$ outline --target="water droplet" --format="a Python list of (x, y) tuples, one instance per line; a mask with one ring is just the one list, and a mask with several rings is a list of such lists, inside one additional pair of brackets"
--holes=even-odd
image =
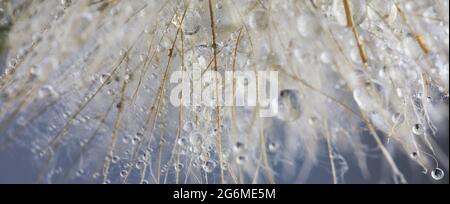
[(269, 25), (269, 16), (267, 12), (263, 10), (258, 10), (254, 12), (251, 14), (249, 22), (250, 27), (251, 27), (258, 30), (266, 30)]
[(180, 163), (176, 164), (174, 164), (174, 167), (175, 171), (180, 172), (184, 167), (184, 165)]
[(70, 7), (71, 3), (72, 5), (72, 0), (60, 0), (60, 4), (63, 8), (67, 8)]
[(281, 91), (278, 100), (278, 110), (279, 108), (278, 118), (284, 121), (294, 121), (300, 118), (301, 114), (301, 107), (300, 103), (299, 92), (296, 90), (287, 90), (289, 89)]
[(192, 145), (196, 146), (200, 146), (202, 144), (203, 140), (203, 134), (199, 132), (193, 132), (190, 136), (189, 140)]
[(412, 152), (410, 155), (410, 156), (412, 159), (416, 159), (418, 157), (418, 153), (416, 152)]
[(268, 149), (270, 153), (275, 153), (278, 149), (279, 146), (277, 146), (279, 145), (273, 142), (270, 142), (268, 146)]
[(82, 169), (80, 169), (76, 172), (76, 176), (79, 177), (83, 176), (84, 172), (84, 170)]
[(111, 75), (107, 74), (102, 74), (100, 78), (101, 83), (104, 84), (108, 85), (111, 84), (112, 80), (112, 79)]
[[(367, 5), (366, 0), (349, 0), (351, 10), (354, 23), (355, 27), (361, 24), (366, 19), (367, 15)], [(334, 1), (333, 6), (333, 12), (334, 16), (339, 24), (346, 26), (347, 24), (347, 16), (344, 8), (344, 4), (343, 1)]]
[(185, 35), (193, 35), (197, 34), (200, 30), (201, 28), (201, 24), (202, 20), (200, 15), (199, 12), (198, 12), (194, 10), (188, 10), (185, 15), (185, 19), (183, 21), (183, 25), (182, 27)]
[(43, 86), (39, 91), (38, 94), (40, 98), (54, 98), (58, 96), (58, 93), (54, 90), (52, 86), (46, 85), (47, 86)]
[(120, 173), (121, 178), (122, 177), (126, 177), (128, 173), (128, 171), (126, 170), (122, 170)]
[(378, 19), (380, 18), (389, 24), (393, 23), (397, 17), (398, 11), (393, 1), (389, 0), (374, 0), (376, 1), (371, 0), (369, 8), (368, 11), (368, 16), (372, 19)]
[(435, 168), (437, 169), (434, 169), (431, 173), (432, 178), (437, 181), (442, 180), (444, 178), (445, 174), (443, 170), (439, 168)]
[(414, 124), (413, 129), (412, 127), (412, 132), (416, 135), (420, 135), (424, 134), (425, 131), (424, 130), (423, 126), (420, 124)]
[(234, 147), (234, 151), (238, 153), (244, 152), (245, 150), (245, 144), (241, 142), (236, 142), (235, 146)]
[(119, 156), (115, 156), (111, 158), (113, 159), (110, 161), (114, 164), (118, 163), (120, 161), (120, 157)]
[(143, 161), (138, 161), (135, 165), (136, 168), (140, 170), (141, 169), (145, 166), (145, 162)]
[(297, 29), (301, 35), (302, 36), (306, 38), (313, 37), (318, 37), (320, 33), (322, 28), (320, 22), (318, 22), (318, 18), (313, 15), (309, 13), (306, 13), (297, 18)]
[(178, 142), (178, 145), (182, 146), (186, 146), (188, 142), (186, 138), (185, 137), (181, 137), (180, 139), (179, 137), (177, 144)]
[(242, 165), (245, 164), (245, 163), (247, 159), (244, 155), (240, 155), (236, 157), (236, 162), (238, 165)]
[(216, 166), (216, 163), (214, 161), (210, 160), (208, 161), (206, 161), (202, 166), (203, 170), (208, 173), (212, 173)]
[(394, 113), (396, 114), (392, 115), (392, 121), (393, 123), (398, 125), (399, 124), (403, 123), (405, 119), (404, 115), (400, 113)]
[(195, 125), (193, 122), (189, 121), (187, 122), (183, 125), (183, 130), (189, 133), (190, 131), (191, 133), (194, 129)]

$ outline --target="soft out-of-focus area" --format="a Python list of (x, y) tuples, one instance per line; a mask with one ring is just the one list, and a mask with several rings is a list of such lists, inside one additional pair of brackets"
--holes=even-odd
[[(60, 0), (56, 1), (34, 0), (0, 0), (0, 183), (273, 183), (449, 183), (449, 100), (449, 2), (433, 0), (211, 0)], [(211, 88), (220, 85), (226, 92), (248, 94), (249, 81), (236, 79), (229, 87), (216, 77), (207, 82), (194, 76), (195, 70), (203, 74), (209, 71), (240, 73), (246, 71), (277, 71), (279, 92), (275, 101), (280, 111), (273, 117), (259, 118), (262, 104), (251, 106), (174, 106), (170, 101), (177, 83), (199, 83), (200, 90), (211, 90), (219, 96), (219, 89)], [(174, 82), (170, 76), (177, 71), (184, 71), (189, 75), (186, 81)], [(201, 97), (184, 91), (175, 97), (182, 99)]]

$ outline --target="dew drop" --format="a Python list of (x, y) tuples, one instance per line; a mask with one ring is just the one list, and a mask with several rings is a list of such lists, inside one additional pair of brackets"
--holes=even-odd
[(234, 146), (234, 150), (235, 152), (240, 153), (245, 151), (245, 144), (241, 142), (236, 142), (236, 144)]
[(413, 159), (417, 159), (418, 155), (418, 153), (416, 152), (412, 152), (410, 155), (411, 158)]
[(308, 38), (311, 37), (315, 37), (319, 36), (320, 33), (322, 28), (321, 27), (320, 23), (317, 21), (317, 17), (316, 17), (309, 13), (305, 14), (304, 14), (297, 18), (297, 28), (302, 37)]
[(431, 173), (432, 178), (437, 181), (442, 180), (444, 178), (445, 174), (443, 170), (439, 168), (435, 168), (437, 169), (434, 169)]
[(118, 163), (120, 161), (120, 157), (119, 156), (115, 156), (111, 158), (113, 159), (110, 161), (114, 164)]
[(412, 130), (412, 132), (416, 135), (420, 135), (424, 134), (425, 131), (424, 130), (423, 126), (420, 124), (414, 124)]
[(393, 1), (389, 0), (372, 0), (369, 5), (368, 16), (372, 18), (373, 19), (378, 19), (380, 18), (389, 24), (393, 23), (397, 17), (398, 11)]
[(405, 119), (404, 115), (400, 113), (394, 113), (396, 114), (392, 115), (392, 121), (393, 123), (398, 125), (399, 124), (403, 123)]
[(39, 91), (38, 94), (40, 98), (54, 98), (58, 96), (57, 92), (54, 90), (52, 86), (46, 85), (47, 86), (43, 86)]
[(191, 132), (193, 131), (195, 126), (193, 122), (190, 121), (186, 122), (183, 126), (183, 130), (187, 132)]
[(244, 155), (240, 155), (236, 157), (236, 162), (238, 165), (242, 165), (245, 164), (245, 163), (247, 159)]
[(268, 147), (268, 151), (271, 153), (275, 153), (278, 149), (279, 146), (277, 146), (279, 145), (273, 142), (272, 142), (270, 143), (269, 143)]
[(199, 12), (198, 12), (194, 10), (190, 10), (186, 12), (184, 21), (183, 22), (183, 30), (185, 35), (193, 35), (197, 34), (200, 30), (201, 28), (201, 24), (202, 20), (200, 15)]
[(120, 173), (121, 178), (122, 177), (126, 177), (128, 172), (127, 170), (122, 170)]
[(278, 100), (278, 118), (284, 121), (288, 121), (289, 122), (294, 121), (300, 118), (301, 114), (301, 107), (300, 103), (299, 92), (296, 90), (290, 90), (286, 89), (281, 91)]
[(185, 137), (181, 137), (180, 139), (179, 137), (177, 144), (178, 142), (178, 145), (182, 146), (186, 146), (188, 142), (186, 138)]
[(60, 0), (60, 4), (63, 8), (67, 8), (70, 7), (71, 3), (72, 5), (72, 0)]
[(195, 146), (199, 146), (201, 145), (203, 141), (202, 142), (203, 138), (203, 134), (199, 132), (193, 132), (190, 136), (189, 140), (191, 144)]
[(202, 166), (203, 170), (208, 173), (212, 173), (214, 170), (216, 166), (216, 163), (214, 161), (210, 160), (208, 161), (206, 161)]
[[(352, 13), (354, 24), (356, 26), (361, 24), (366, 19), (367, 15), (367, 4), (366, 0), (349, 0), (350, 6)], [(348, 25), (347, 24), (347, 16), (345, 10), (343, 1), (334, 1), (333, 6), (333, 13), (338, 23), (344, 26)]]
[(175, 171), (180, 172), (184, 167), (184, 165), (180, 163), (176, 164), (174, 164), (174, 167)]
[(101, 83), (104, 84), (108, 85), (111, 84), (112, 80), (112, 79), (111, 75), (107, 74), (102, 74), (100, 78)]
[(263, 10), (258, 10), (254, 12), (253, 12), (250, 17), (250, 21), (249, 23), (250, 27), (251, 27), (258, 30), (264, 30), (268, 28), (269, 24), (269, 16), (267, 12)]

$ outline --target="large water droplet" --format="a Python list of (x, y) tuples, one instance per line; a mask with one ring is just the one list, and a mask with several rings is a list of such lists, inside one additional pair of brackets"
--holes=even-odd
[(266, 30), (269, 25), (269, 16), (267, 12), (263, 10), (257, 10), (251, 14), (249, 22), (250, 27), (251, 27), (258, 30)]
[(320, 34), (321, 28), (322, 30), (319, 20), (318, 22), (318, 18), (309, 13), (306, 13), (297, 18), (297, 28), (299, 32), (303, 37), (307, 37), (307, 38), (312, 37), (316, 37)]
[(389, 24), (393, 23), (397, 17), (398, 11), (393, 1), (389, 0), (371, 0), (370, 4), (369, 2), (369, 7), (368, 14), (371, 19), (379, 19), (383, 20)]
[(445, 174), (443, 170), (439, 168), (434, 169), (431, 173), (431, 175), (433, 179), (439, 181), (437, 180), (442, 180), (444, 178)]
[(279, 95), (278, 102), (278, 118), (284, 121), (294, 121), (300, 118), (301, 114), (301, 107), (299, 93), (297, 90), (285, 89), (287, 90), (282, 90)]
[(194, 35), (198, 33), (200, 31), (201, 27), (201, 17), (199, 13), (197, 11), (193, 10), (190, 10), (186, 12), (185, 18), (183, 22), (183, 28), (182, 26), (185, 35)]
[(189, 140), (192, 145), (196, 146), (200, 146), (202, 144), (203, 138), (203, 134), (199, 132), (193, 132), (190, 136)]

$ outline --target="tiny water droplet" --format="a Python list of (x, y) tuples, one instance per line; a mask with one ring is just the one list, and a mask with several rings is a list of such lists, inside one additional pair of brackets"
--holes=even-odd
[(420, 124), (414, 124), (412, 130), (412, 132), (416, 135), (420, 135), (424, 134), (425, 131), (424, 130), (423, 126)]

